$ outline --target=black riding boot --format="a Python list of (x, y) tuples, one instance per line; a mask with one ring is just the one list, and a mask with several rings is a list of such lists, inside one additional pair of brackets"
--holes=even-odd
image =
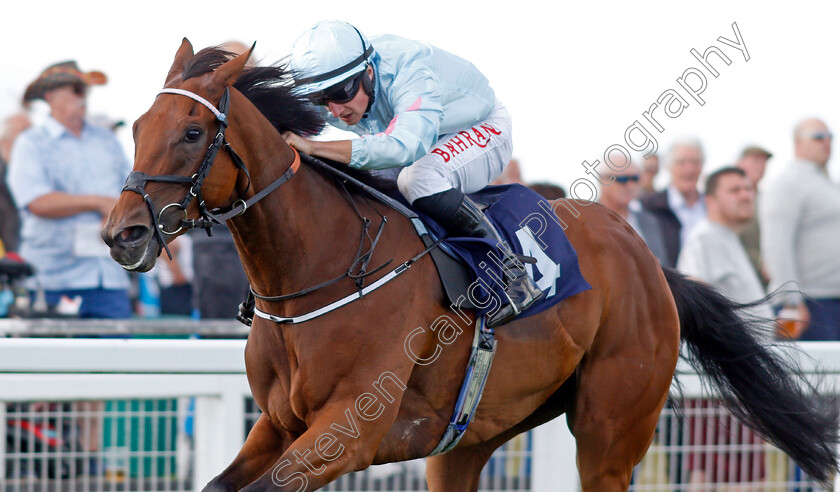
[(501, 255), (501, 262), (504, 270), (502, 276), (506, 284), (505, 292), (507, 296), (502, 305), (487, 322), (488, 326), (495, 327), (510, 321), (545, 295), (527, 273), (526, 269), (518, 257), (502, 239), (493, 225), (474, 202), (457, 190), (452, 189), (445, 192), (419, 199), (414, 202), (415, 207), (439, 221), (453, 236), (484, 238), (497, 242), (497, 247)]

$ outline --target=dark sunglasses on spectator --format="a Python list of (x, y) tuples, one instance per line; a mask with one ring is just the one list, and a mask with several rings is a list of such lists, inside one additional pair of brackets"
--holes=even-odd
[(637, 182), (641, 179), (639, 175), (624, 175), (622, 176), (613, 176), (616, 182), (623, 184), (625, 184), (632, 181), (633, 182)]
[(830, 132), (816, 132), (809, 135), (810, 139), (822, 141), (823, 140), (830, 140), (834, 137), (833, 136)]
[(75, 84), (72, 86), (74, 94), (78, 96), (85, 96), (87, 93), (87, 87), (83, 85)]
[(326, 106), (330, 101), (340, 104), (344, 104), (352, 100), (357, 94), (362, 80), (362, 76), (366, 76), (366, 71), (362, 71), (357, 76), (330, 87), (324, 90), (313, 93), (308, 96), (314, 104)]

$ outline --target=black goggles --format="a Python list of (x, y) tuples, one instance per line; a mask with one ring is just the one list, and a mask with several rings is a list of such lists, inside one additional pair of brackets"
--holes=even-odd
[(313, 104), (325, 106), (331, 101), (340, 104), (345, 104), (354, 98), (357, 94), (362, 81), (362, 77), (366, 75), (367, 71), (363, 70), (358, 75), (330, 87), (322, 91), (318, 91), (308, 95)]

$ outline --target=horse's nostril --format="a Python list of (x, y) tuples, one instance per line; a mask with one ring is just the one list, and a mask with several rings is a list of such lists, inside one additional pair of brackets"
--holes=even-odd
[(115, 242), (124, 246), (130, 246), (142, 243), (146, 238), (149, 232), (148, 227), (142, 226), (133, 226), (122, 229), (116, 236)]

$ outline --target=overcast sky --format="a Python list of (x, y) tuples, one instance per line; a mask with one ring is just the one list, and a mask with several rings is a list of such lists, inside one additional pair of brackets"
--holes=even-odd
[[(91, 114), (104, 113), (131, 123), (150, 106), (164, 79), (181, 38), (187, 36), (197, 49), (229, 40), (256, 43), (256, 55), (268, 63), (287, 55), (296, 36), (320, 19), (344, 19), (369, 35), (387, 32), (420, 39), (469, 59), (485, 73), (514, 120), (514, 155), (520, 160), (526, 181), (548, 181), (567, 186), (586, 175), (581, 162), (603, 161), (604, 151), (614, 144), (625, 145), (625, 130), (637, 120), (656, 140), (661, 153), (677, 138), (696, 135), (705, 145), (707, 172), (734, 161), (744, 145), (755, 143), (772, 150), (771, 175), (792, 158), (791, 133), (796, 120), (812, 115), (822, 117), (835, 132), (840, 128), (837, 49), (840, 45), (838, 3), (803, 1), (777, 8), (766, 2), (655, 2), (460, 2), (429, 0), (406, 2), (370, 0), (363, 2), (332, 1), (184, 2), (150, 0), (141, 2), (5, 2), (2, 38), (7, 49), (0, 87), (0, 115), (15, 111), (25, 86), (48, 64), (75, 58), (83, 70), (101, 69), (109, 76), (109, 85), (93, 90), (89, 104)], [(707, 86), (698, 103), (676, 80), (692, 67), (705, 76)], [(650, 109), (669, 88), (689, 103), (677, 117), (666, 116), (662, 107)], [(701, 53), (716, 45), (732, 61), (729, 66), (713, 55), (710, 62), (720, 75), (714, 78), (689, 51), (694, 48)], [(732, 24), (736, 22), (748, 55), (718, 40), (720, 36), (736, 42)], [(120, 135), (128, 153), (134, 152), (127, 128)], [(661, 133), (644, 115), (645, 111), (661, 125)], [(700, 77), (691, 74), (686, 81), (696, 87)], [(832, 173), (837, 176), (840, 165), (831, 162)], [(36, 107), (35, 119), (45, 111)], [(679, 104), (673, 93), (668, 100)]]

